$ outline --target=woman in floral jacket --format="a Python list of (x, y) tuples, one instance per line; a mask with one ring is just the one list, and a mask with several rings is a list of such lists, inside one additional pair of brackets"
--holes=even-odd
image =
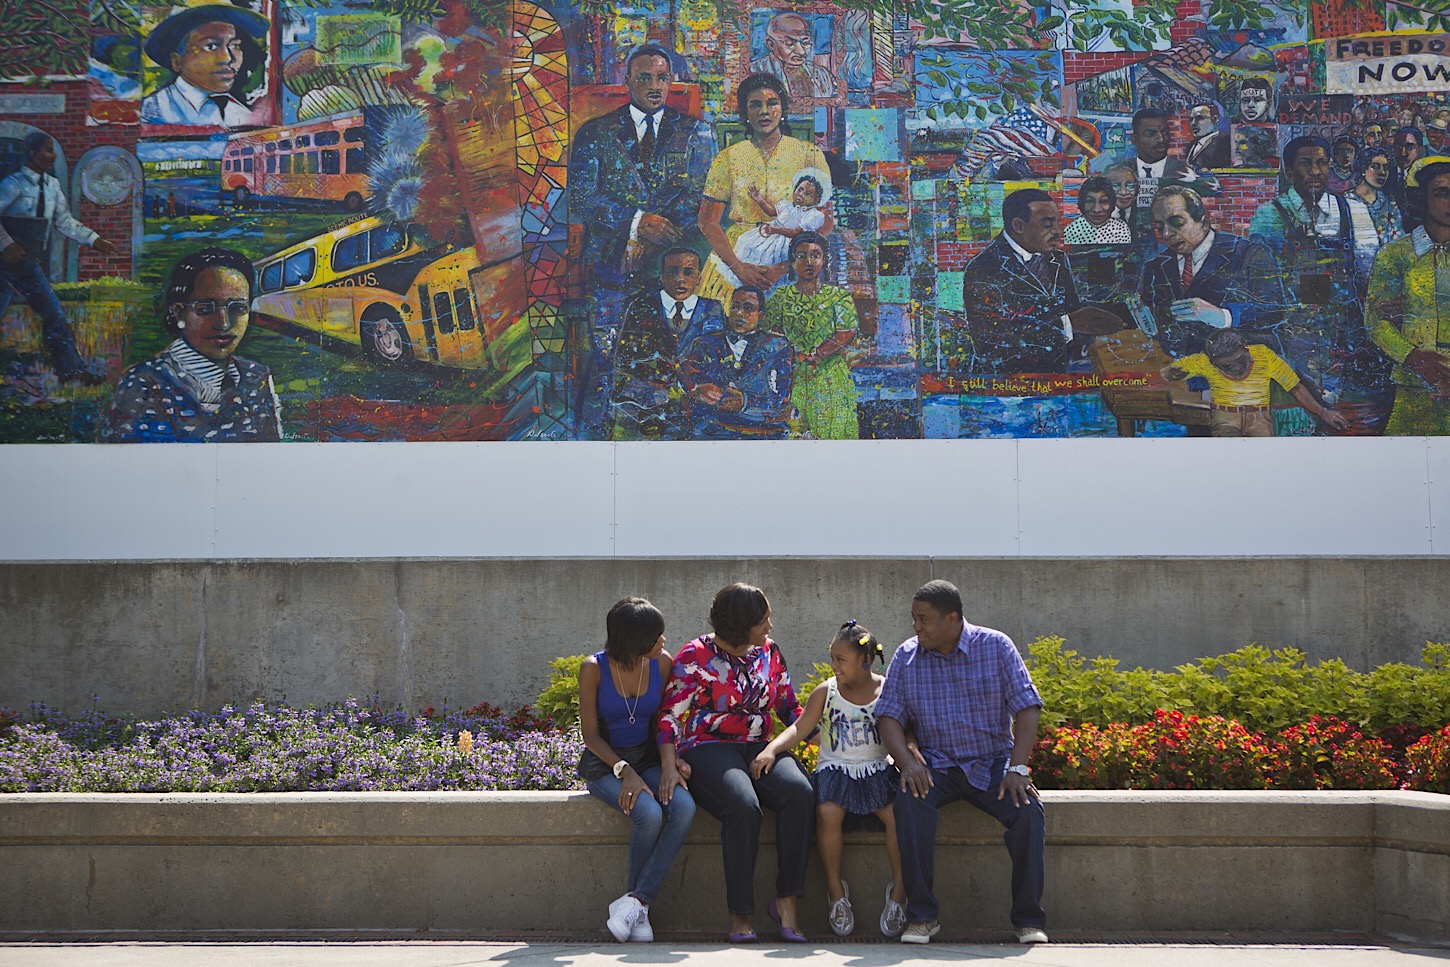
[(769, 603), (761, 589), (737, 582), (716, 593), (709, 616), (714, 633), (700, 636), (679, 649), (662, 703), (658, 738), (665, 770), (662, 792), (683, 784), (670, 774), (677, 754), (691, 766), (690, 789), (697, 804), (721, 821), (727, 904), (731, 919), (728, 939), (735, 943), (756, 941), (751, 919), (755, 911), (753, 885), (763, 807), (775, 811), (778, 866), (776, 896), (767, 909), (785, 941), (805, 942), (797, 927), (797, 898), (802, 896), (813, 835), (815, 795), (809, 780), (794, 760), (784, 756), (770, 772), (752, 780), (749, 766), (771, 737), (774, 715), (789, 725), (802, 712), (782, 654), (768, 635), (771, 628)]

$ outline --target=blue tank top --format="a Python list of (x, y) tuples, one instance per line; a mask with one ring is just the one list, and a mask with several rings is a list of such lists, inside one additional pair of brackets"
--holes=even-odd
[[(603, 736), (615, 749), (643, 745), (652, 738), (651, 719), (661, 704), (662, 683), (657, 662), (648, 660), (648, 684), (643, 695), (626, 701), (614, 682), (612, 669), (604, 650), (594, 656), (601, 670), (601, 676), (597, 702), (600, 730)], [(634, 723), (630, 722), (631, 709), (634, 716)]]

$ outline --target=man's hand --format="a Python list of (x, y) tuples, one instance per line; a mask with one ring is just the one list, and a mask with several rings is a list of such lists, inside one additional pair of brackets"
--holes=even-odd
[(1427, 350), (1415, 349), (1404, 360), (1405, 366), (1430, 385), (1432, 393), (1442, 400), (1450, 396), (1450, 366), (1444, 358)]
[(1117, 315), (1095, 306), (1084, 306), (1068, 314), (1075, 335), (1104, 335), (1121, 331), (1127, 327)]
[(1221, 308), (1197, 297), (1176, 300), (1171, 303), (1170, 308), (1176, 322), (1198, 322), (1216, 328), (1226, 328), (1228, 324)]
[(660, 246), (667, 246), (679, 241), (682, 236), (680, 230), (668, 219), (658, 215), (644, 214), (640, 218), (637, 228), (637, 234), (639, 238)]
[(1009, 796), (1014, 806), (1020, 807), (1029, 803), (1036, 797), (1037, 791), (1030, 778), (1016, 773), (1009, 772), (1004, 775), (999, 787), (998, 801)]
[(731, 388), (727, 388), (724, 392), (718, 408), (727, 412), (738, 412), (744, 408), (745, 400), (743, 392), (737, 389)]
[(1174, 364), (1170, 364), (1160, 369), (1160, 374), (1165, 380), (1172, 381), (1177, 381), (1185, 379), (1189, 375), (1186, 371)]
[(7, 264), (15, 264), (21, 262), (26, 258), (26, 254), (24, 250), (18, 243), (13, 242), (0, 251), (0, 262)]
[(725, 393), (719, 385), (711, 383), (703, 383), (696, 386), (690, 394), (692, 399), (710, 406), (717, 406)]
[(901, 792), (910, 794), (917, 798), (924, 798), (934, 784), (930, 769), (914, 756), (912, 760), (904, 763), (897, 763), (901, 773)]
[(114, 256), (120, 253), (115, 244), (106, 239), (98, 237), (93, 243), (91, 247), (95, 250), (107, 256)]

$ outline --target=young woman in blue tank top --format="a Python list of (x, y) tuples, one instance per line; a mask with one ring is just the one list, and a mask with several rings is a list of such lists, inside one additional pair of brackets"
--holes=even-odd
[[(591, 795), (624, 813), (632, 822), (627, 891), (609, 905), (608, 928), (618, 941), (648, 942), (654, 940), (648, 912), (692, 823), (696, 805), (684, 785), (689, 776), (689, 765), (680, 760), (671, 771), (678, 787), (668, 796), (661, 795), (661, 753), (656, 743), (655, 715), (673, 662), (666, 650), (662, 614), (645, 598), (631, 597), (617, 602), (607, 614), (605, 648), (583, 662), (579, 671), (581, 731), (586, 748), (578, 767)], [(669, 745), (663, 753), (673, 759), (674, 747)]]

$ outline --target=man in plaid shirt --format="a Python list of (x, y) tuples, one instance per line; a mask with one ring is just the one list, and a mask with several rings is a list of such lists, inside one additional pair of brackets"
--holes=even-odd
[[(947, 581), (933, 580), (917, 591), (911, 607), (915, 634), (897, 649), (875, 708), (883, 741), (901, 771), (901, 794), (893, 806), (908, 898), (904, 943), (926, 943), (939, 932), (939, 903), (933, 892), (935, 837), (940, 808), (962, 799), (993, 816), (1007, 829), (1005, 838), (1012, 864), (1012, 922), (1022, 943), (1046, 942), (1046, 916), (1041, 904), (1044, 879), (1045, 815), (1027, 764), (1037, 733), (1042, 701), (1012, 640), (1003, 633), (964, 622), (959, 590)], [(915, 745), (908, 746), (907, 729), (914, 731)]]

